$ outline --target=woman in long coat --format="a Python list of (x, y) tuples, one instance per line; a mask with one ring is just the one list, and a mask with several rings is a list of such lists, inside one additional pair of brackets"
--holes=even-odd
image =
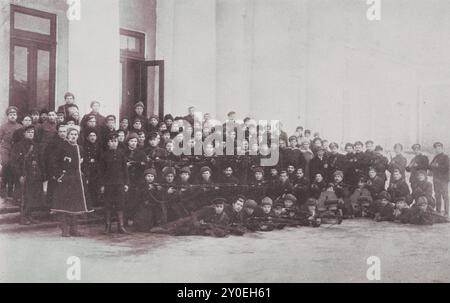
[(59, 149), (55, 154), (54, 164), (55, 168), (53, 171), (55, 175), (53, 177), (56, 181), (56, 186), (53, 201), (52, 211), (61, 214), (60, 219), (61, 221), (62, 237), (77, 236), (81, 236), (77, 229), (77, 216), (92, 211), (88, 209), (85, 187), (81, 166), (82, 160), (82, 152), (80, 147), (77, 143), (79, 132), (76, 128), (69, 128), (67, 134), (67, 141), (60, 145)]

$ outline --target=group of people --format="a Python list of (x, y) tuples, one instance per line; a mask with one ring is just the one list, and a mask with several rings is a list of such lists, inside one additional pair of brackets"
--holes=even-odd
[[(372, 218), (378, 221), (393, 221), (416, 224), (430, 224), (447, 221), (449, 206), (448, 188), (449, 176), (449, 158), (444, 152), (442, 143), (436, 142), (433, 147), (436, 153), (432, 161), (422, 153), (419, 143), (412, 146), (414, 157), (407, 163), (401, 143), (394, 146), (395, 156), (388, 159), (380, 146), (371, 141), (345, 144), (345, 154), (341, 152), (338, 144), (320, 138), (319, 134), (298, 127), (294, 135), (288, 137), (279, 123), (274, 127), (269, 124), (259, 125), (250, 117), (238, 122), (235, 112), (230, 112), (225, 124), (219, 124), (208, 114), (198, 117), (195, 107), (189, 107), (187, 116), (146, 116), (144, 103), (136, 102), (132, 116), (118, 118), (113, 115), (100, 115), (100, 102), (91, 102), (91, 112), (81, 117), (73, 94), (67, 92), (64, 104), (55, 111), (35, 111), (25, 114), (12, 105), (6, 110), (7, 122), (0, 127), (0, 152), (2, 173), (1, 192), (4, 197), (10, 197), (21, 206), (21, 224), (37, 223), (33, 210), (45, 208), (59, 215), (63, 237), (79, 236), (78, 217), (103, 207), (105, 215), (105, 233), (112, 233), (112, 222), (117, 220), (117, 232), (128, 233), (132, 230), (147, 232), (165, 232), (179, 235), (196, 234), (220, 236), (258, 230), (270, 230), (287, 226), (319, 226), (331, 219), (341, 220), (361, 216)], [(269, 166), (261, 166), (262, 160), (270, 158), (276, 152), (278, 161)], [(214, 141), (205, 140), (212, 134), (217, 134)], [(429, 175), (433, 175), (433, 184), (427, 180)], [(231, 143), (232, 154), (228, 149)]]

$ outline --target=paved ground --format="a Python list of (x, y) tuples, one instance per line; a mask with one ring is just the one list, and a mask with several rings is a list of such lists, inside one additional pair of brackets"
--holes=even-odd
[(102, 226), (87, 226), (82, 228), (87, 237), (75, 239), (60, 238), (58, 229), (0, 234), (0, 282), (66, 282), (67, 260), (68, 256), (78, 256), (81, 261), (81, 282), (367, 282), (366, 272), (369, 267), (366, 263), (368, 256), (378, 256), (381, 261), (381, 282), (450, 282), (450, 224), (437, 225), (429, 227), (399, 225), (391, 223), (378, 223), (360, 219), (345, 221), (341, 226), (314, 228), (294, 228), (266, 233), (249, 234), (242, 237), (215, 238), (199, 237), (174, 237), (163, 235), (144, 234), (104, 236), (100, 234)]

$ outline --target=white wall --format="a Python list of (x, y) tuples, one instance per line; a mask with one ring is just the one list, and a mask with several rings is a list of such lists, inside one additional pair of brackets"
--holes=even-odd
[(381, 21), (368, 21), (366, 17), (367, 1), (349, 0), (223, 0), (210, 1), (162, 0), (157, 2), (157, 56), (166, 60), (169, 75), (166, 98), (173, 113), (183, 112), (191, 102), (201, 108), (216, 109), (217, 116), (222, 119), (229, 110), (234, 109), (243, 117), (249, 114), (257, 118), (282, 119), (289, 133), (299, 124), (318, 131), (324, 136), (339, 142), (372, 139), (388, 147), (398, 141), (408, 145), (418, 141), (428, 145), (438, 138), (450, 145), (450, 139), (446, 135), (448, 106), (450, 67), (450, 2), (443, 0), (383, 0)]
[(167, 71), (165, 81), (166, 86), (165, 111), (173, 113), (186, 114), (188, 106), (193, 105), (206, 112), (216, 113), (216, 32), (215, 26), (216, 18), (216, 8), (215, 1), (205, 0), (168, 0), (157, 2), (157, 24), (156, 57), (165, 60)]
[(118, 0), (81, 0), (82, 13), (80, 21), (71, 21), (69, 24), (69, 90), (76, 95), (77, 103), (80, 107), (80, 112), (85, 113), (89, 111), (89, 105), (92, 100), (99, 100), (102, 104), (101, 113), (115, 114), (118, 118), (121, 98), (119, 93), (121, 85), (120, 78), (120, 59), (119, 20), (119, 5)]
[[(319, 131), (326, 137), (341, 142), (372, 138), (382, 144), (389, 146), (398, 141), (408, 146), (417, 141), (428, 145), (439, 139), (450, 145), (450, 138), (447, 134), (450, 90), (450, 38), (450, 2), (445, 0), (382, 0), (382, 21), (369, 22), (366, 17), (366, 1), (350, 0), (136, 0), (127, 3), (117, 0), (82, 0), (82, 20), (69, 22), (65, 17), (65, 1), (53, 0), (32, 1), (28, 0), (0, 1), (0, 46), (5, 50), (9, 50), (9, 2), (58, 14), (57, 103), (63, 103), (62, 96), (68, 89), (75, 93), (82, 112), (87, 112), (90, 101), (97, 99), (103, 102), (103, 112), (118, 114), (120, 98), (119, 26), (134, 27), (139, 25), (151, 35), (155, 25), (147, 19), (156, 16), (155, 58), (166, 61), (166, 112), (185, 114), (187, 106), (193, 105), (222, 119), (229, 110), (236, 110), (241, 117), (250, 115), (256, 118), (282, 119), (289, 134), (299, 124)], [(3, 68), (0, 74), (0, 109), (7, 107), (9, 87), (9, 53), (3, 50), (0, 55), (0, 64)], [(153, 58), (152, 41), (148, 41), (148, 57)], [(132, 17), (132, 10), (144, 10), (134, 21)], [(120, 7), (127, 12), (119, 17)]]
[(253, 21), (253, 15), (251, 1), (245, 0), (218, 0), (216, 8), (216, 116), (222, 120), (230, 110), (238, 110), (242, 116), (250, 115), (251, 109), (251, 102), (241, 102), (244, 100), (250, 100), (251, 76), (253, 45), (252, 41)]
[(155, 60), (156, 26), (156, 0), (119, 0), (120, 20), (120, 28), (141, 32), (146, 34), (146, 60)]

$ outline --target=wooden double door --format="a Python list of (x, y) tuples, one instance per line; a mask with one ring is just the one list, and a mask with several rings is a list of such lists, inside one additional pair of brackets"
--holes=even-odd
[(143, 102), (144, 103), (147, 116), (154, 114), (156, 114), (163, 118), (164, 112), (164, 60), (155, 60), (147, 61), (122, 58), (121, 60), (122, 74), (122, 101), (120, 111), (120, 117), (132, 117), (134, 113), (134, 105), (139, 102)]

